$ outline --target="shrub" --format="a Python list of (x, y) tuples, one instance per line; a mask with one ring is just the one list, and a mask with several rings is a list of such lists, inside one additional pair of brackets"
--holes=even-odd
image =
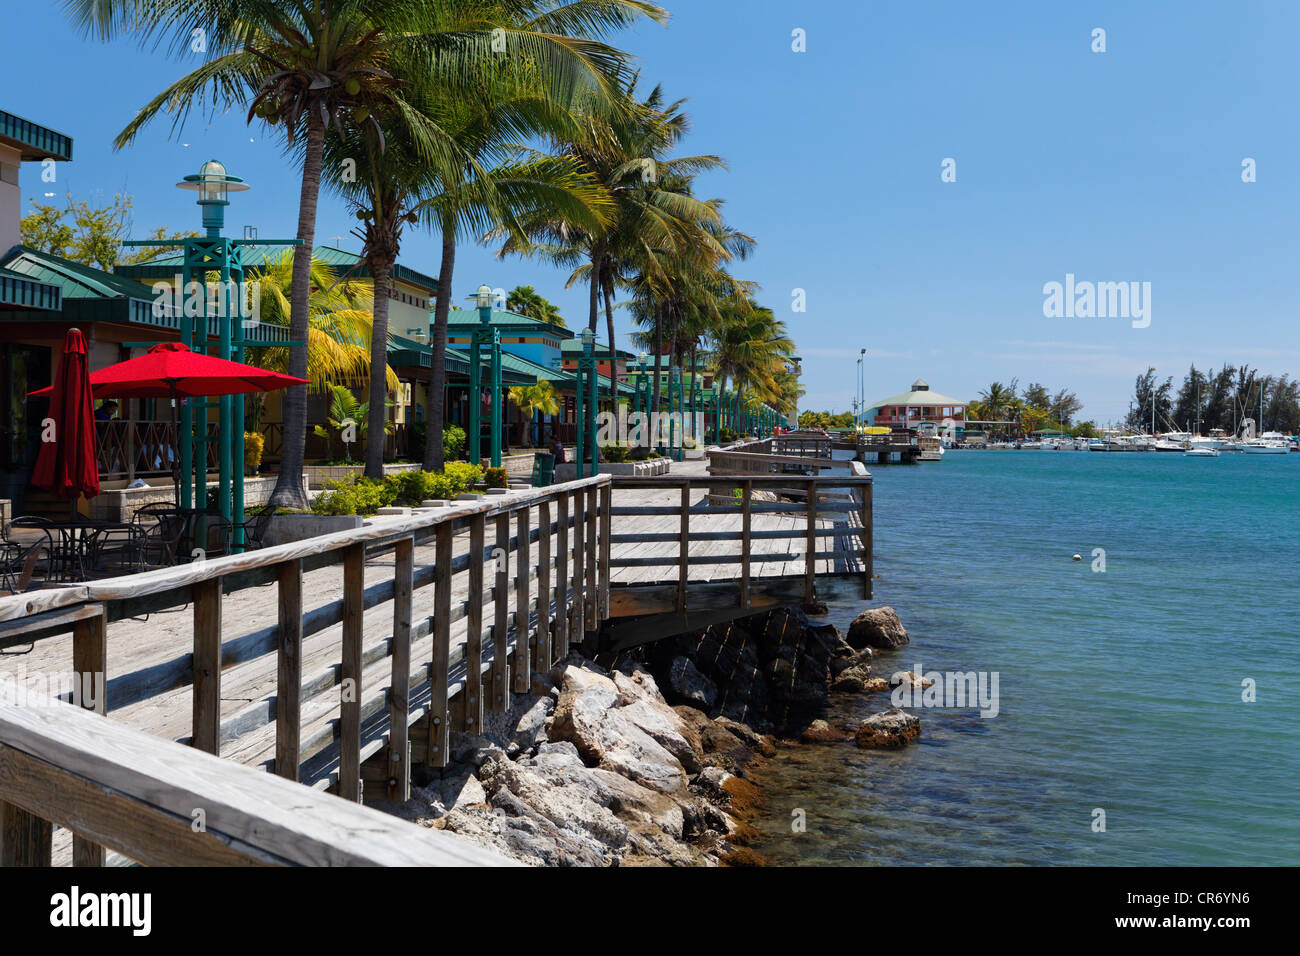
[(721, 442), (726, 443), (730, 443), (737, 440), (736, 432), (733, 429), (726, 427), (720, 429), (719, 437)]
[(627, 446), (616, 444), (600, 445), (600, 453), (601, 457), (605, 462), (612, 463), (622, 463), (627, 461), (629, 450)]
[(505, 467), (488, 467), (484, 475), (484, 479), (487, 487), (501, 489), (508, 488), (508, 477)]
[(312, 512), (321, 515), (373, 515), (379, 508), (390, 506), (397, 500), (398, 492), (396, 485), (387, 480), (380, 482), (357, 475), (357, 477), (328, 483), (326, 491), (319, 495), (312, 503)]
[(449, 462), (459, 459), (466, 446), (466, 433), (464, 429), (451, 423), (444, 424), (443, 441), (444, 461)]
[(464, 462), (449, 462), (443, 472), (450, 481), (452, 490), (451, 494), (461, 494), (482, 480), (483, 473), (480, 466)]
[(248, 471), (255, 474), (261, 462), (264, 449), (264, 436), (259, 432), (244, 432), (245, 454), (245, 466)]

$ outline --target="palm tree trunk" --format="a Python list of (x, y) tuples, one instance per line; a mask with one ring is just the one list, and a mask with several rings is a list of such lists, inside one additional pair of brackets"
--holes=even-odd
[(383, 478), (383, 454), (386, 435), (387, 400), (386, 364), (390, 298), (389, 277), (392, 263), (382, 256), (373, 261), (370, 267), (373, 286), (372, 325), (372, 338), (370, 354), (370, 374), (366, 442), (365, 473), (367, 477), (378, 480)]
[[(309, 110), (301, 188), (297, 238), (301, 241), (295, 248), (293, 258), (289, 339), (295, 343), (289, 350), (288, 374), (300, 378), (307, 378), (307, 350), (311, 263), (313, 251), (324, 142), (324, 122), (317, 110)], [(286, 390), (282, 401), (283, 421), (280, 472), (269, 503), (278, 507), (301, 510), (309, 506), (301, 476), (305, 455), (307, 385), (295, 385)]]
[(430, 384), (426, 405), (426, 442), (423, 464), (424, 470), (441, 471), (445, 466), (443, 448), (443, 425), (446, 417), (445, 398), (446, 371), (445, 356), (448, 322), (456, 249), (455, 223), (444, 221), (442, 227), (442, 255), (435, 302), (434, 327), (431, 344), (433, 353)]

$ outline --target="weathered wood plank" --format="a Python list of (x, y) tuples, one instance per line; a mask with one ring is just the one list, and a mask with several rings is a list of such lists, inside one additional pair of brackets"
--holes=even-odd
[(752, 497), (753, 487), (751, 481), (747, 480), (742, 483), (742, 513), (741, 570), (739, 596), (739, 603), (742, 608), (749, 606), (750, 595), (752, 529)]
[(679, 565), (677, 601), (677, 610), (683, 613), (686, 609), (686, 593), (690, 572), (690, 546), (689, 542), (690, 520), (690, 499), (691, 485), (688, 480), (681, 487), (681, 495), (678, 561)]
[(363, 615), (362, 598), (364, 587), (365, 544), (360, 542), (351, 545), (344, 551), (344, 613), (341, 655), (339, 771), (338, 795), (347, 800), (359, 803), (362, 799), (361, 764), (361, 687), (363, 679)]
[(390, 732), (386, 758), (386, 768), (388, 776), (387, 795), (389, 800), (403, 802), (410, 798), (410, 782), (408, 721), (410, 707), (411, 639), (413, 610), (414, 538), (405, 538), (396, 543), (394, 577), (395, 588), (389, 705)]
[[(30, 785), (8, 760), (9, 748), (46, 763), (62, 776), (78, 777), (156, 811), (154, 821), (172, 820), (170, 825), (141, 834), (148, 846), (119, 845), (112, 848), (136, 860), (148, 855), (149, 848), (164, 850), (192, 829), (194, 809), (202, 808), (206, 835), (261, 860), (302, 865), (500, 865), (508, 863), (502, 856), (445, 833), (414, 826), (403, 820), (316, 791), (293, 782), (143, 733), (117, 721), (50, 701), (50, 706), (0, 707), (0, 744), (6, 748), (0, 778), (6, 800), (21, 806), (40, 802), (46, 791)], [(97, 841), (108, 844), (116, 829), (101, 800), (77, 802)]]
[[(78, 685), (82, 690), (82, 706), (104, 716), (107, 711), (106, 688), (107, 656), (107, 622), (102, 605), (96, 605), (99, 612), (96, 616), (79, 619), (73, 627), (73, 667)], [(105, 862), (105, 851), (103, 846), (73, 833), (73, 866), (102, 867)], [(84, 696), (87, 689), (91, 689), (92, 697)]]
[(275, 767), (277, 775), (297, 782), (299, 772), (301, 743), (303, 608), (302, 560), (291, 560), (279, 565), (277, 573), (278, 620), (276, 718), (276, 748)]
[(449, 716), (448, 709), (448, 685), (450, 666), (450, 607), (451, 601), (453, 532), (450, 524), (439, 525), (436, 534), (436, 547), (434, 571), (435, 611), (433, 622), (433, 647), (430, 671), (431, 694), (427, 735), (427, 748), (426, 765), (436, 768), (445, 767), (448, 761)]
[[(513, 667), (514, 679), (514, 691), (519, 694), (529, 694), (532, 670), (529, 635), (529, 618), (530, 598), (529, 587), (532, 570), (530, 558), (530, 509), (524, 508), (516, 513), (517, 527), (514, 661)], [(541, 628), (540, 622), (545, 619), (545, 609), (538, 613), (539, 633)], [(549, 561), (549, 555), (542, 554), (539, 559), (544, 563)]]
[(482, 652), (482, 641), (485, 523), (483, 515), (479, 514), (472, 517), (470, 523), (470, 553), (467, 636), (465, 654), (467, 672), (462, 722), (456, 729), (473, 734), (481, 732), (483, 711), (481, 666)]
[(551, 505), (549, 501), (544, 501), (539, 504), (538, 570), (538, 604), (537, 647), (540, 660), (537, 669), (544, 672), (548, 670), (554, 662), (550, 605), (552, 599), (551, 580), (552, 555), (551, 546)]
[(568, 576), (569, 558), (569, 496), (565, 494), (556, 499), (557, 513), (557, 542), (555, 582), (555, 626), (554, 659), (563, 659), (569, 653), (569, 626), (568, 591), (570, 584)]
[(222, 601), (221, 582), (219, 577), (197, 582), (193, 587), (194, 611), (193, 709), (192, 738), (193, 746), (213, 755), (219, 755), (220, 714)]
[(47, 820), (13, 802), (12, 798), (0, 793), (0, 867), (50, 867), (52, 863), (52, 824)]
[(495, 545), (492, 556), (495, 570), (494, 591), (493, 656), (490, 677), (491, 682), (489, 695), (485, 705), (493, 712), (501, 713), (509, 708), (509, 677), (508, 650), (510, 641), (509, 628), (511, 591), (509, 574), (510, 522), (510, 513), (501, 513), (495, 519)]

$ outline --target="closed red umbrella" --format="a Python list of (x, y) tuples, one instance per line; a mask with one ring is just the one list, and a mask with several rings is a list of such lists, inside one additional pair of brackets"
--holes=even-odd
[(49, 418), (42, 426), (42, 443), (31, 482), (60, 498), (75, 500), (82, 495), (89, 498), (99, 494), (97, 445), (86, 343), (80, 330), (72, 329), (67, 332), (63, 351), (52, 386), (37, 393), (51, 396)]

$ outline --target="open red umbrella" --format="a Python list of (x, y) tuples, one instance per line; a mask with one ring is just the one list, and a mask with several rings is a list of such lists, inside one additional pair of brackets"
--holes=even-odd
[[(175, 427), (176, 399), (183, 397), (193, 398), (277, 390), (299, 384), (311, 384), (308, 380), (194, 352), (182, 343), (161, 343), (150, 348), (146, 354), (103, 368), (89, 375), (89, 389), (95, 398), (119, 397), (172, 398), (172, 420)], [(52, 387), (28, 393), (32, 396), (52, 395)]]
[[(146, 354), (104, 368), (90, 374), (89, 379), (94, 398), (121, 397), (201, 397), (277, 390), (298, 384), (309, 384), (308, 380), (194, 352), (182, 343), (163, 343), (152, 347)], [(51, 394), (51, 388), (28, 393), (33, 396)]]
[(99, 494), (97, 444), (86, 345), (82, 332), (72, 328), (66, 335), (63, 353), (55, 373), (53, 385), (34, 394), (51, 395), (49, 417), (42, 427), (42, 443), (32, 477), (32, 483), (51, 492), (60, 498), (74, 500), (83, 495), (89, 498)]

